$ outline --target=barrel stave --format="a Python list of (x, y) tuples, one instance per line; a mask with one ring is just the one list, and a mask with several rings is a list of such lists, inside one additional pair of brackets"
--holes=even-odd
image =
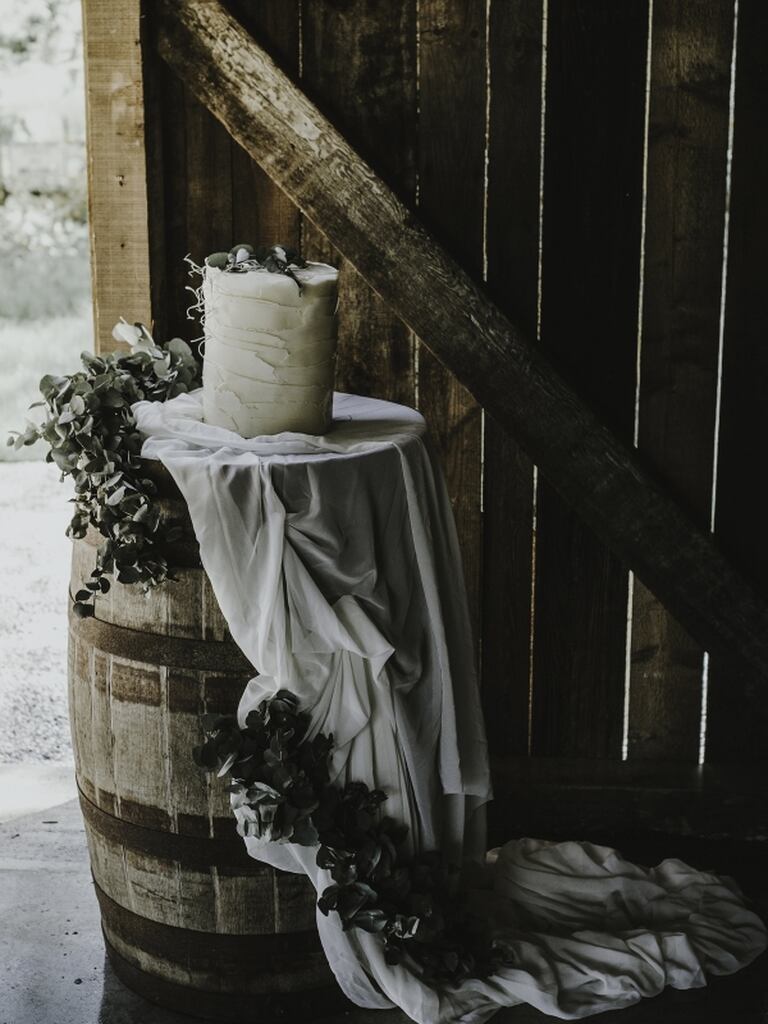
[[(116, 584), (95, 599), (93, 618), (79, 619), (71, 613), (69, 656), (70, 714), (77, 779), (107, 949), (118, 976), (147, 997), (178, 1010), (222, 1021), (304, 1020), (312, 1012), (346, 1006), (330, 972), (316, 933), (315, 893), (305, 876), (279, 872), (249, 857), (236, 831), (224, 784), (193, 765), (192, 750), (201, 740), (201, 714), (233, 714), (253, 669), (233, 643), (209, 581), (188, 544), (176, 579), (143, 594), (139, 587)], [(73, 596), (89, 580), (101, 539), (92, 532), (73, 544), (71, 588)], [(182, 515), (178, 501), (171, 497), (167, 511)]]

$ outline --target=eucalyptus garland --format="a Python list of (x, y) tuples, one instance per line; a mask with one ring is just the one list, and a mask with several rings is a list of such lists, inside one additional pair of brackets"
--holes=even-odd
[(156, 484), (146, 476), (140, 457), (142, 442), (130, 405), (140, 400), (163, 401), (200, 385), (200, 367), (187, 344), (178, 337), (163, 345), (155, 343), (144, 324), (117, 324), (113, 336), (132, 345), (130, 353), (81, 354), (82, 370), (65, 376), (45, 375), (40, 382), (41, 400), (31, 407), (45, 407), (46, 413), (43, 423), (29, 423), (23, 432), (13, 432), (7, 442), (18, 449), (42, 439), (49, 447), (46, 458), (61, 470), (62, 478), (71, 477), (74, 483), (74, 512), (66, 533), (73, 538), (82, 538), (91, 526), (105, 539), (98, 549), (96, 565), (86, 586), (75, 594), (74, 612), (83, 618), (94, 614), (93, 597), (110, 589), (109, 574), (122, 583), (140, 583), (146, 590), (172, 577), (165, 552), (168, 546), (182, 537), (181, 523), (161, 519)]
[(355, 927), (381, 935), (388, 964), (407, 963), (427, 984), (457, 984), (469, 977), (488, 977), (505, 962), (505, 948), (491, 939), (485, 922), (476, 916), (461, 889), (458, 870), (447, 864), (439, 852), (425, 852), (408, 859), (403, 850), (408, 828), (381, 813), (387, 794), (356, 781), (342, 786), (330, 783), (328, 764), (334, 738), (319, 734), (308, 740), (309, 716), (300, 710), (297, 697), (284, 689), (249, 713), (242, 730), (233, 716), (203, 715), (205, 742), (194, 750), (195, 762), (205, 770), (231, 776), (232, 805), (238, 812), (238, 831), (241, 835), (317, 847), (316, 865), (329, 871), (334, 882), (321, 893), (317, 904), (323, 914), (338, 913), (344, 930)]

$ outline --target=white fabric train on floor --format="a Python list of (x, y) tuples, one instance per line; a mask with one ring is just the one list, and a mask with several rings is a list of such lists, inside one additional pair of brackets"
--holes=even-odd
[[(705, 984), (704, 973), (727, 974), (752, 961), (766, 946), (766, 930), (729, 882), (671, 859), (650, 870), (626, 862), (615, 850), (577, 842), (512, 841), (485, 862), (484, 806), (492, 796), (455, 527), (442, 476), (429, 447), (423, 418), (410, 408), (336, 393), (333, 429), (323, 437), (288, 433), (246, 440), (228, 430), (203, 423), (200, 391), (164, 403), (139, 403), (133, 407), (146, 440), (141, 454), (164, 462), (187, 501), (203, 562), (234, 639), (259, 671), (242, 696), (240, 718), (281, 688), (294, 692), (311, 715), (313, 732), (334, 733), (332, 773), (338, 781), (357, 780), (387, 791), (386, 813), (408, 825), (414, 850), (441, 848), (449, 858), (478, 860), (476, 899), (509, 951), (510, 966), (489, 978), (438, 991), (424, 984), (404, 966), (386, 965), (379, 938), (358, 930), (343, 931), (335, 914), (318, 916), (319, 935), (341, 987), (359, 1005), (378, 1009), (398, 1005), (419, 1024), (480, 1024), (502, 1007), (524, 1002), (566, 1020), (625, 1006), (670, 987), (691, 988)], [(330, 883), (328, 872), (316, 868), (314, 849), (247, 838), (249, 854), (286, 871), (305, 871), (320, 891)]]

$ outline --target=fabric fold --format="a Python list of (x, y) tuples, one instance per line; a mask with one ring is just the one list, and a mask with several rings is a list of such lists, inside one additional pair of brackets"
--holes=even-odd
[[(225, 429), (203, 423), (200, 391), (164, 403), (139, 403), (132, 408), (145, 439), (142, 455), (164, 463), (187, 502), (201, 558), (233, 637), (259, 673), (247, 685), (238, 709), (239, 721), (280, 688), (293, 691), (311, 717), (310, 734), (334, 734), (331, 777), (338, 782), (361, 781), (387, 792), (386, 814), (408, 825), (410, 851), (440, 849), (455, 863), (474, 857), (477, 882), (471, 898), (505, 952), (506, 966), (488, 979), (470, 979), (454, 989), (432, 989), (404, 965), (386, 965), (379, 938), (358, 930), (343, 931), (336, 916), (317, 915), (321, 941), (341, 987), (353, 1002), (373, 1009), (397, 1005), (418, 1024), (482, 1024), (500, 1008), (523, 1002), (565, 1020), (626, 1006), (671, 987), (694, 988), (706, 984), (706, 974), (727, 974), (752, 961), (766, 946), (766, 932), (733, 883), (670, 858), (653, 869), (630, 864), (616, 850), (587, 843), (515, 839), (485, 859), (484, 806), (491, 794), (486, 745), (456, 531), (443, 479), (419, 413), (387, 402), (335, 394), (333, 429), (323, 437), (288, 433), (246, 440)], [(315, 850), (248, 836), (244, 841), (250, 855), (280, 869), (306, 873), (320, 892), (330, 881), (328, 873), (316, 867)]]

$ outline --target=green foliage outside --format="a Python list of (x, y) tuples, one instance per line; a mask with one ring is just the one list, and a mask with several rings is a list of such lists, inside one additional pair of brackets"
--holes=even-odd
[[(29, 0), (24, 4), (6, 6), (0, 29), (0, 437), (24, 424), (26, 418), (40, 419), (27, 408), (37, 398), (40, 378), (47, 373), (62, 375), (78, 365), (80, 351), (93, 348), (84, 140), (82, 122), (82, 71), (79, 0)], [(46, 447), (38, 444), (17, 450), (0, 445), (0, 460), (42, 458)]]

